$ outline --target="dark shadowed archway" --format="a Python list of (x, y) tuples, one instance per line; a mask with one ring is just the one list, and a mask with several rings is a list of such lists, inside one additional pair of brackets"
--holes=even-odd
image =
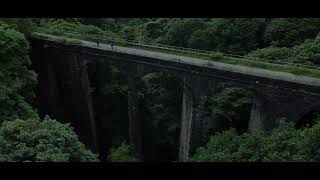
[(91, 95), (93, 104), (94, 114), (96, 125), (100, 159), (106, 162), (109, 151), (112, 146), (118, 147), (124, 141), (129, 142), (129, 134), (128, 105), (128, 100), (127, 93), (128, 89), (126, 76), (115, 66), (107, 63), (93, 63), (88, 65), (88, 72), (90, 80)]
[(315, 121), (319, 116), (320, 118), (320, 103), (316, 103), (312, 105), (305, 108), (304, 110), (294, 122), (295, 122), (295, 128), (301, 128), (308, 127), (312, 126), (315, 122)]
[(227, 86), (220, 86), (215, 89), (212, 89), (208, 96), (205, 104), (204, 125), (204, 129), (202, 135), (202, 145), (208, 141), (210, 136), (215, 134), (215, 133), (230, 129), (231, 128), (235, 129), (239, 134), (246, 132), (248, 130), (249, 124), (252, 108), (254, 96), (254, 91), (248, 88), (239, 87), (234, 85), (229, 85)]
[(169, 73), (161, 72), (152, 72), (144, 75), (138, 83), (139, 102), (142, 124), (142, 153), (145, 161), (174, 161), (178, 160), (181, 124), (183, 86), (183, 82), (179, 78)]

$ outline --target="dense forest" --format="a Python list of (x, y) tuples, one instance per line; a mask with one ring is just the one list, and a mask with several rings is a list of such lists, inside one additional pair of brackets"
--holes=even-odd
[[(183, 86), (181, 80), (171, 74), (161, 73), (152, 73), (145, 75), (138, 84), (139, 104), (143, 110), (143, 151), (142, 156), (137, 157), (131, 153), (129, 144), (127, 92), (128, 88), (126, 79), (117, 68), (103, 63), (90, 66), (88, 70), (92, 90), (93, 106), (95, 110), (99, 136), (99, 153), (93, 153), (80, 141), (72, 126), (66, 120), (48, 116), (39, 111), (39, 106), (36, 102), (37, 74), (32, 70), (30, 54), (31, 48), (29, 40), (34, 28), (45, 28), (54, 33), (73, 31), (79, 31), (89, 34), (102, 34), (122, 38), (182, 47), (206, 50), (287, 62), (314, 65), (320, 65), (320, 18), (0, 18), (0, 161), (68, 161), (105, 161), (109, 162), (178, 161), (181, 116), (182, 90)], [(286, 119), (282, 119), (278, 127), (268, 132), (256, 130), (248, 130), (248, 123), (254, 97), (254, 93), (245, 89), (232, 87), (212, 91), (205, 105), (204, 129), (201, 135), (201, 144), (194, 153), (190, 154), (189, 161), (202, 162), (231, 161), (231, 162), (262, 161), (320, 161), (320, 144), (317, 140), (320, 136), (320, 124), (317, 112), (313, 112), (295, 124)]]

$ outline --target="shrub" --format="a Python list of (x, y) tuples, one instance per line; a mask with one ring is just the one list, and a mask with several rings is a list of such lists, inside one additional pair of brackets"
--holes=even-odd
[(292, 49), (284, 47), (269, 47), (267, 48), (259, 49), (248, 54), (249, 57), (261, 58), (261, 61), (263, 61), (263, 59), (270, 60), (286, 62), (295, 62), (296, 60), (292, 51)]
[(51, 120), (48, 116), (42, 121), (35, 119), (29, 119), (25, 120), (17, 119), (13, 121), (5, 121), (0, 128), (0, 161), (2, 162), (15, 161), (13, 162), (32, 161), (60, 162), (75, 161), (73, 162), (82, 161), (97, 161), (97, 156), (88, 150), (86, 150), (84, 145), (79, 141), (78, 137), (70, 126), (69, 124), (61, 124), (55, 120)]
[(251, 130), (250, 132), (239, 135), (233, 129), (222, 132), (212, 136), (206, 145), (197, 149), (195, 154), (189, 159), (192, 161), (221, 161), (244, 162), (252, 161), (253, 162), (261, 162), (278, 161), (276, 162), (285, 161), (320, 161), (320, 143), (317, 142), (320, 137), (320, 123), (318, 118), (314, 126), (301, 129), (295, 129), (293, 123), (289, 123), (281, 120), (279, 126), (270, 132), (264, 132), (257, 130)]
[(290, 48), (284, 47), (269, 47), (261, 49), (259, 49), (248, 54), (249, 57), (253, 57), (265, 59), (269, 60), (273, 60), (281, 62), (287, 62), (304, 64), (309, 65), (316, 64), (320, 64), (320, 47), (319, 38), (318, 36), (313, 40), (309, 40), (311, 39), (306, 40), (305, 42)]
[(304, 39), (310, 38), (314, 38), (319, 32), (320, 19), (318, 18), (273, 18), (267, 26), (265, 30), (265, 40), (275, 46), (280, 47), (291, 47), (299, 44), (302, 43)]
[(108, 157), (108, 159), (112, 162), (139, 162), (140, 160), (132, 155), (131, 156), (130, 150), (130, 146), (124, 142), (117, 148), (113, 147), (111, 148), (110, 153)]
[(74, 31), (79, 28), (80, 24), (79, 22), (75, 21), (73, 22), (67, 21), (63, 19), (59, 19), (54, 21), (53, 21), (47, 24), (46, 27), (47, 28), (49, 28), (51, 34), (56, 35), (61, 35), (66, 32), (69, 31)]
[(225, 58), (223, 54), (224, 53), (216, 52), (212, 52), (210, 55), (210, 59), (214, 61), (224, 60), (223, 59)]
[(86, 34), (98, 34), (102, 35), (103, 34), (103, 30), (96, 26), (92, 25), (83, 25), (81, 24), (77, 29), (77, 31), (79, 31)]
[(26, 36), (28, 37), (35, 28), (35, 24), (33, 23), (32, 18), (0, 18), (0, 21), (2, 21), (6, 23), (12, 27), (14, 29), (22, 33)]
[(221, 91), (216, 93), (212, 93), (208, 98), (206, 105), (207, 108), (205, 112), (204, 121), (203, 140), (204, 142), (208, 141), (209, 137), (217, 132), (225, 130), (231, 127), (235, 128), (238, 132), (242, 132), (246, 130), (247, 127), (242, 127), (241, 124), (247, 124), (247, 120), (250, 114), (253, 96), (252, 92), (245, 89), (233, 87), (234, 88), (226, 88)]

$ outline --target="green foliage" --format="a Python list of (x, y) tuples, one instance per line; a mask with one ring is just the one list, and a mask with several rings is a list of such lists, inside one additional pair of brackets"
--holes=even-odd
[(156, 128), (152, 134), (158, 140), (157, 142), (163, 143), (174, 144), (177, 137), (175, 132), (179, 132), (180, 122), (180, 115), (181, 107), (177, 104), (180, 104), (182, 96), (180, 92), (181, 88), (179, 82), (180, 81), (173, 76), (161, 73), (153, 73), (145, 76), (143, 80), (139, 86), (140, 92), (138, 92), (144, 96), (142, 97), (146, 104), (145, 108), (147, 108), (149, 115), (146, 121), (148, 122), (152, 122), (152, 127)]
[(318, 18), (234, 18), (172, 18), (174, 19), (159, 18), (159, 19), (145, 23), (142, 33), (144, 40), (166, 43), (177, 46), (196, 48), (209, 50), (212, 49), (223, 52), (237, 54), (245, 54), (253, 50), (271, 45), (278, 47), (290, 47), (297, 45), (310, 38), (314, 38), (320, 31), (319, 27), (320, 19)]
[(243, 54), (264, 45), (263, 33), (267, 23), (267, 20), (262, 18), (211, 18), (213, 19), (205, 18), (174, 18), (170, 19), (164, 18), (159, 18), (154, 21), (150, 21), (144, 24), (143, 23), (142, 34), (144, 40), (156, 42), (178, 46), (196, 48), (209, 50), (212, 49), (224, 52)]
[(203, 142), (207, 142), (209, 137), (217, 132), (220, 132), (227, 129), (231, 127), (237, 129), (238, 132), (242, 132), (246, 131), (247, 127), (242, 124), (248, 124), (247, 120), (249, 119), (250, 112), (253, 99), (253, 92), (240, 88), (226, 88), (221, 91), (217, 93), (212, 93), (208, 98), (206, 105), (206, 110), (204, 118)]
[(223, 52), (237, 54), (244, 54), (262, 45), (261, 39), (263, 39), (263, 35), (261, 35), (265, 26), (265, 19), (259, 18), (215, 18), (210, 21), (206, 26), (208, 32), (213, 45), (214, 46), (210, 48)]
[(319, 65), (320, 63), (320, 41), (318, 40), (320, 36), (320, 34), (318, 34), (318, 35), (314, 40), (310, 40), (303, 43), (297, 46), (294, 46), (292, 49), (294, 56), (295, 54), (296, 62), (307, 64), (315, 64)]
[(132, 155), (131, 154), (130, 149), (131, 149), (129, 145), (124, 142), (117, 148), (113, 147), (111, 148), (110, 153), (108, 157), (108, 159), (112, 162), (139, 162), (142, 161)]
[(137, 40), (141, 39), (142, 33), (142, 26), (140, 25), (136, 25), (132, 26), (126, 26), (122, 27), (121, 31), (120, 32), (120, 37), (124, 38), (125, 39), (133, 40)]
[(0, 129), (0, 161), (5, 162), (12, 161), (16, 162), (29, 161), (62, 162), (73, 161), (71, 162), (86, 161), (97, 161), (97, 156), (84, 148), (86, 147), (79, 141), (77, 136), (69, 124), (62, 124), (47, 117), (42, 121), (35, 119), (31, 119), (23, 120), (17, 119), (13, 121), (4, 121)]
[(231, 162), (235, 160), (236, 158), (235, 151), (236, 153), (241, 140), (241, 138), (237, 133), (235, 130), (229, 130), (216, 135), (210, 138), (209, 142), (207, 143), (205, 147), (200, 147), (196, 150), (196, 154), (189, 160), (193, 161), (224, 161)]
[(144, 76), (143, 80), (138, 84), (138, 88), (140, 96), (140, 100), (141, 104), (140, 106), (143, 111), (142, 119), (143, 125), (143, 133), (148, 134), (144, 138), (145, 148), (148, 149), (146, 157), (159, 157), (165, 153), (161, 154), (161, 148), (166, 149), (170, 152), (164, 158), (174, 156), (173, 158), (177, 157), (179, 137), (181, 119), (182, 89), (179, 79), (169, 74), (161, 73), (151, 73)]
[(0, 123), (3, 121), (16, 119), (17, 118), (22, 118), (37, 117), (37, 115), (33, 109), (29, 104), (34, 96), (32, 89), (35, 85), (37, 81), (37, 77), (34, 71), (29, 70), (31, 63), (28, 53), (29, 53), (29, 44), (22, 33), (18, 32), (7, 25), (0, 23), (0, 91)]
[(189, 39), (188, 40), (188, 47), (196, 49), (208, 50), (212, 49), (213, 46), (214, 48), (214, 37), (211, 37), (211, 33), (209, 29), (207, 28), (203, 28), (205, 29), (199, 29), (193, 32)]
[(284, 47), (269, 47), (261, 49), (259, 49), (250, 53), (249, 52), (249, 56), (261, 58), (271, 60), (275, 60), (281, 62), (287, 62), (305, 64), (319, 64), (320, 62), (320, 48), (319, 35), (313, 40), (306, 40), (305, 42), (298, 45), (290, 48)]
[(259, 162), (302, 161), (320, 161), (320, 155), (318, 139), (320, 135), (320, 125), (319, 118), (314, 126), (301, 129), (295, 129), (293, 123), (289, 123), (281, 120), (279, 126), (268, 133), (257, 130), (253, 130), (247, 133), (240, 135), (237, 134), (235, 130), (231, 129), (215, 135), (211, 137), (207, 144), (203, 147), (198, 148), (194, 156), (189, 159), (192, 161), (221, 161), (244, 162)]
[(205, 26), (202, 20), (197, 18), (189, 18), (183, 19), (175, 18), (168, 22), (168, 23), (165, 28), (166, 28), (166, 34), (164, 40), (168, 44), (176, 46), (187, 47), (187, 44), (188, 40), (193, 33), (195, 31)]
[[(61, 19), (55, 20), (51, 20), (49, 24), (54, 29), (71, 29), (79, 31), (83, 31), (89, 34), (99, 34), (116, 36), (116, 33), (127, 39), (141, 39), (148, 42), (153, 42), (195, 48), (203, 49), (235, 54), (246, 54), (251, 51), (248, 56), (264, 59), (281, 62), (302, 63), (306, 65), (319, 64), (319, 43), (315, 40), (308, 40), (308, 38), (313, 38), (319, 33), (318, 28), (319, 18), (306, 18), (302, 19), (292, 18), (213, 18), (175, 18), (171, 19), (167, 18), (95, 18), (92, 19), (82, 18), (75, 20), (71, 18), (72, 20)], [(260, 67), (273, 70), (282, 69), (252, 62), (243, 62), (217, 57), (214, 53), (212, 59), (234, 64), (247, 65), (253, 67)], [(289, 67), (282, 71), (291, 72), (297, 74), (311, 74), (316, 77), (313, 72), (306, 72), (300, 69)], [(96, 26), (103, 27), (104, 24), (108, 25), (113, 24), (117, 30), (110, 28), (105, 32)], [(278, 48), (276, 44), (277, 40), (283, 40), (288, 43), (288, 47), (282, 45)], [(297, 39), (297, 43), (293, 43), (293, 45), (302, 44), (291, 49), (290, 39)], [(81, 37), (87, 40), (96, 41), (96, 38)], [(289, 36), (286, 40), (282, 38), (279, 39), (278, 36)], [(273, 44), (274, 46), (264, 48), (268, 44)], [(78, 21), (85, 23), (86, 25), (80, 24)]]
[(292, 51), (290, 48), (284, 47), (269, 47), (267, 48), (259, 49), (250, 53), (249, 54), (248, 56), (265, 59), (270, 60), (272, 60), (282, 62), (291, 62), (291, 63), (295, 62), (295, 57), (294, 59)]
[[(94, 41), (94, 42), (98, 41), (106, 43), (110, 43), (110, 42), (103, 39), (103, 36), (116, 36), (113, 32), (109, 31), (105, 31), (98, 27), (94, 25), (88, 25), (82, 24), (76, 20), (68, 20), (62, 19), (52, 20), (53, 19), (49, 20), (45, 23), (39, 26), (38, 30), (42, 33), (46, 33), (51, 34), (58, 36), (63, 36), (58, 39), (58, 42), (70, 44), (77, 45), (81, 44), (81, 42), (75, 39), (80, 39), (90, 41)], [(66, 39), (65, 38), (65, 37), (72, 38), (72, 40)], [(34, 36), (39, 36), (39, 34), (34, 34)], [(100, 38), (94, 36), (99, 35)], [(86, 33), (86, 36), (81, 35)], [(78, 33), (80, 32), (81, 34)]]
[(46, 117), (44, 121), (40, 121), (38, 115), (30, 105), (34, 97), (33, 89), (37, 82), (37, 77), (35, 73), (29, 69), (31, 62), (29, 58), (29, 44), (24, 35), (5, 24), (0, 23), (0, 111), (0, 119), (2, 124), (0, 127), (0, 161), (97, 161), (96, 155), (95, 155), (85, 149), (83, 144), (79, 142), (78, 138), (70, 126), (61, 124)]
[(163, 26), (161, 22), (159, 20), (157, 21), (152, 21), (145, 24), (144, 23), (143, 32), (144, 37), (152, 39), (154, 39), (160, 36), (161, 34), (162, 36), (162, 30), (163, 32), (162, 26)]
[[(84, 26), (93, 26), (108, 32), (108, 34), (117, 34), (123, 37), (131, 39), (142, 39), (146, 41), (165, 43), (177, 46), (205, 49), (209, 50), (212, 49), (223, 52), (238, 54), (245, 54), (253, 50), (271, 45), (279, 47), (290, 47), (298, 44), (309, 38), (314, 38), (319, 32), (320, 18), (170, 18), (80, 18), (44, 18), (40, 19), (34, 18), (36, 22), (44, 21), (47, 27), (57, 29), (71, 30), (81, 23)], [(60, 24), (58, 29), (57, 24)]]
[(270, 43), (272, 45), (279, 47), (290, 47), (296, 45), (303, 42), (306, 39), (310, 38), (314, 38), (320, 31), (320, 19), (318, 18), (273, 18), (266, 28), (265, 32), (265, 36), (266, 42)]
[(70, 31), (74, 31), (79, 28), (80, 24), (79, 22), (75, 21), (67, 21), (63, 19), (57, 19), (59, 20), (51, 21), (51, 22), (46, 24), (45, 27), (49, 29), (50, 33), (54, 35), (61, 35), (65, 32)]
[[(310, 54), (310, 57), (305, 57), (302, 50), (300, 55), (300, 51), (294, 52), (296, 55), (296, 57), (287, 59), (293, 62), (300, 62), (293, 64), (286, 64), (283, 66), (279, 66), (278, 64), (266, 63), (264, 61), (270, 62), (262, 57), (266, 56), (270, 56), (269, 55), (281, 63), (286, 63), (287, 61), (279, 59), (273, 55), (274, 50), (266, 50), (266, 54), (264, 49), (256, 50), (259, 52), (250, 54), (248, 58), (244, 57), (243, 58), (231, 57), (226, 56), (222, 57), (220, 53), (213, 53), (209, 56), (207, 55), (199, 54), (191, 52), (181, 52), (173, 50), (162, 49), (155, 47), (148, 47), (136, 45), (132, 46), (133, 45), (128, 45), (122, 42), (116, 42), (116, 45), (127, 47), (131, 47), (136, 48), (149, 50), (159, 52), (167, 53), (171, 54), (191, 57), (208, 60), (217, 61), (224, 63), (252, 67), (266, 69), (274, 71), (281, 71), (290, 73), (298, 75), (302, 75), (314, 77), (320, 77), (320, 71), (309, 66), (313, 64), (311, 61), (318, 62), (319, 61), (318, 57), (320, 56), (317, 52), (317, 44), (313, 49), (317, 54)], [(92, 38), (82, 37), (76, 36), (76, 38), (92, 41), (96, 41), (96, 38)], [(282, 55), (281, 50), (276, 49), (275, 51)], [(210, 66), (213, 64), (208, 61), (206, 64)], [(106, 43), (111, 43), (108, 41), (106, 42), (100, 41)], [(259, 56), (261, 57), (255, 58), (251, 58)], [(311, 60), (309, 61), (303, 61), (307, 59), (307, 60)]]
[(114, 18), (80, 18), (78, 19), (80, 23), (87, 25), (91, 25), (102, 28), (103, 27), (114, 28), (115, 22)]
[(161, 42), (163, 37), (162, 37), (165, 33), (165, 32), (164, 28), (163, 28), (168, 21), (167, 19), (159, 19), (155, 21), (146, 22), (148, 23), (143, 24), (141, 31), (142, 36), (142, 40), (148, 42)]
[(28, 37), (35, 28), (35, 24), (33, 22), (32, 18), (0, 18), (0, 21), (2, 21), (6, 23), (16, 30), (22, 33), (26, 36)]
[(104, 31), (98, 27), (93, 25), (80, 25), (76, 30), (82, 33), (87, 34), (91, 34), (98, 35), (96, 34), (103, 35), (104, 33)]
[(320, 144), (318, 140), (318, 139), (320, 136), (320, 128), (319, 117), (316, 121), (316, 123), (310, 128), (305, 128), (303, 132), (301, 133), (302, 141), (300, 142), (299, 153), (303, 155), (304, 159), (306, 159), (309, 161), (320, 161), (320, 153), (319, 148), (320, 150)]
[(226, 58), (223, 54), (223, 53), (216, 52), (212, 52), (210, 55), (210, 60), (216, 61), (220, 61)]
[(132, 40), (135, 39), (135, 28), (131, 26), (126, 26), (122, 29), (121, 33), (123, 38), (126, 39)]
[(133, 34), (134, 38), (138, 38), (140, 31), (139, 27), (145, 23), (146, 23), (152, 20), (149, 18), (78, 18), (79, 22), (85, 25), (93, 25), (100, 28), (104, 31), (109, 32), (107, 33), (122, 36), (126, 35), (127, 32), (130, 37), (131, 32)]

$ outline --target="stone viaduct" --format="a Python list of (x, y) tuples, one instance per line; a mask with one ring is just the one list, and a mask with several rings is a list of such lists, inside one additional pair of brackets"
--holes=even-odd
[[(32, 38), (32, 60), (34, 68), (39, 75), (38, 97), (45, 112), (56, 117), (60, 110), (65, 113), (68, 121), (74, 124), (76, 131), (85, 133), (78, 134), (80, 139), (94, 151), (96, 146), (95, 122), (90, 93), (90, 86), (87, 71), (88, 64), (102, 62), (116, 66), (127, 78), (128, 84), (128, 109), (130, 142), (135, 148), (136, 153), (140, 152), (143, 145), (141, 141), (141, 127), (137, 98), (136, 84), (140, 78), (149, 73), (156, 72), (166, 72), (174, 75), (180, 79), (184, 85), (183, 98), (179, 157), (181, 161), (185, 160), (189, 153), (193, 152), (200, 140), (200, 134), (202, 126), (203, 107), (207, 97), (212, 90), (227, 87), (241, 87), (254, 91), (256, 95), (252, 109), (249, 127), (265, 130), (271, 129), (277, 125), (281, 116), (293, 121), (297, 121), (305, 114), (313, 110), (320, 110), (320, 79), (260, 69), (213, 62), (209, 64), (204, 60), (136, 49), (120, 47), (108, 48), (94, 47), (89, 44), (69, 45), (50, 40), (38, 38)], [(63, 101), (64, 108), (58, 110), (57, 105)]]

